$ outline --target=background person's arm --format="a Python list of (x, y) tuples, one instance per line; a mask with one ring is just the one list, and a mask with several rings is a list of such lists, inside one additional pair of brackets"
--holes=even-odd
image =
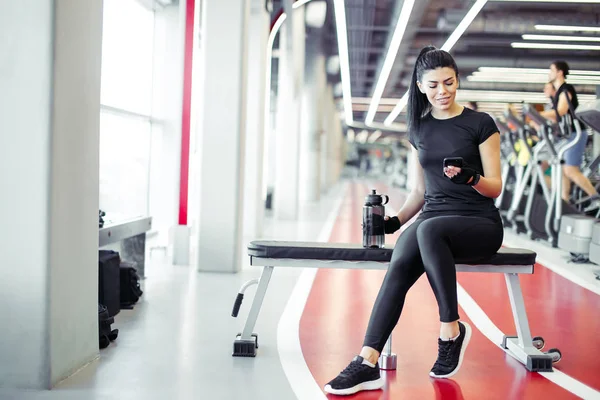
[[(569, 110), (569, 107), (567, 97), (568, 94), (570, 100), (571, 98), (570, 93), (564, 92), (560, 94), (558, 102), (556, 109), (557, 109), (558, 113), (561, 117), (565, 115)], [(553, 122), (557, 123), (556, 112), (552, 109), (550, 110), (543, 111), (539, 113), (545, 118)]]
[(412, 148), (413, 163), (412, 161), (413, 186), (406, 200), (397, 215), (401, 223), (404, 224), (416, 215), (420, 211), (424, 204), (425, 200), (424, 201), (425, 186), (423, 169), (419, 160), (418, 152), (413, 146)]

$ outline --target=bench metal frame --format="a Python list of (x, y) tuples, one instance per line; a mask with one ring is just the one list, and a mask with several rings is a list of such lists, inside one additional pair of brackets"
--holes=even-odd
[[(497, 343), (509, 354), (525, 365), (529, 371), (552, 371), (553, 359), (551, 355), (542, 352), (534, 347), (519, 279), (519, 274), (534, 274), (534, 265), (479, 265), (457, 264), (456, 268), (457, 272), (503, 273), (505, 277), (517, 335), (513, 336), (504, 336), (502, 343)], [(388, 270), (389, 262), (329, 260), (309, 259), (285, 259), (250, 256), (250, 265), (255, 266), (262, 266), (263, 270), (242, 333), (235, 338), (234, 345), (234, 356), (255, 356), (258, 345), (257, 335), (253, 332), (273, 271), (275, 267), (314, 268), (354, 269)], [(391, 352), (391, 334), (380, 357), (381, 369), (396, 369), (396, 355)]]

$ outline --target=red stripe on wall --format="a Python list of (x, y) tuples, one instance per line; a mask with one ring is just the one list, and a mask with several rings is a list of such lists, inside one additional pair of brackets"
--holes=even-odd
[(190, 137), (191, 104), (192, 96), (192, 70), (194, 35), (195, 0), (186, 0), (186, 21), (184, 53), (183, 95), (182, 118), (181, 158), (180, 169), (179, 215), (178, 220), (179, 225), (187, 225), (188, 213), (188, 192)]

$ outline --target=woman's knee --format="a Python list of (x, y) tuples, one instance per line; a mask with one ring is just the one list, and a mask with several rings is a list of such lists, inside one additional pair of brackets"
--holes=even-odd
[(431, 218), (421, 223), (417, 230), (417, 239), (420, 246), (426, 245), (430, 243), (436, 243), (443, 237), (444, 233), (443, 225), (435, 218)]
[(417, 251), (398, 252), (398, 254), (393, 255), (388, 269), (388, 274), (395, 276), (399, 275), (401, 276), (405, 275), (409, 273), (410, 269), (411, 269), (423, 264), (417, 247)]

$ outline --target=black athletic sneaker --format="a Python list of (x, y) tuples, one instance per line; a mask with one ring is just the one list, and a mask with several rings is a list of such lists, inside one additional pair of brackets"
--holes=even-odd
[(350, 395), (358, 392), (362, 390), (376, 390), (384, 387), (384, 382), (380, 375), (380, 371), (377, 363), (373, 368), (363, 362), (367, 362), (360, 356), (356, 356), (348, 366), (334, 379), (324, 386), (325, 392), (337, 395)]
[(449, 378), (458, 372), (463, 360), (465, 351), (471, 337), (471, 327), (465, 322), (459, 322), (459, 337), (453, 340), (444, 341), (438, 338), (438, 358), (430, 372), (430, 376), (437, 378)]

